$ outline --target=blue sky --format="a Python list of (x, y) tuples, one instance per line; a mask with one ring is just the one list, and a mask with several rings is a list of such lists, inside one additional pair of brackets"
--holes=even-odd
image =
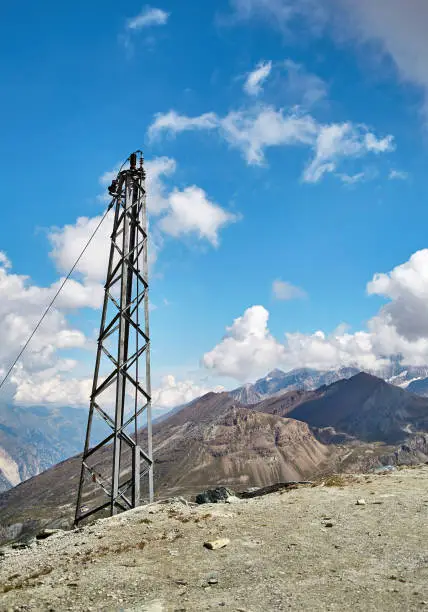
[[(170, 406), (218, 385), (233, 386), (259, 376), (276, 366), (288, 369), (305, 365), (322, 368), (351, 363), (374, 369), (389, 355), (400, 353), (407, 364), (428, 362), (428, 317), (425, 312), (428, 277), (426, 186), (426, 94), (428, 75), (423, 65), (428, 11), (421, 0), (412, 0), (410, 12), (398, 0), (342, 4), (342, 12), (334, 0), (220, 0), (216, 2), (164, 1), (150, 5), (96, 0), (63, 5), (47, 0), (42, 6), (26, 1), (2, 6), (0, 24), (1, 154), (3, 215), (0, 231), (2, 309), (5, 344), (0, 353), (0, 371), (7, 367), (51, 294), (53, 286), (70, 265), (79, 241), (105, 206), (103, 177), (133, 150), (143, 147), (151, 180), (151, 226), (156, 256), (151, 281), (154, 381), (159, 405)], [(6, 390), (18, 403), (85, 403), (92, 367), (104, 257), (108, 243), (97, 241), (88, 263), (75, 277), (75, 295), (61, 303)]]

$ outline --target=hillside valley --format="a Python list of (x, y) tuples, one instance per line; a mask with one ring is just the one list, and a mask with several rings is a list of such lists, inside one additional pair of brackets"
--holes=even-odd
[[(3, 405), (0, 411), (0, 492), (4, 491), (64, 460), (80, 452), (83, 446), (87, 417), (87, 409), (36, 407), (24, 407)], [(254, 383), (245, 385), (227, 393), (230, 397), (242, 406), (255, 406), (272, 398), (272, 410), (265, 405), (260, 411), (285, 416), (284, 408), (279, 408), (285, 403), (290, 407), (299, 404), (313, 396), (309, 393), (338, 381), (351, 378), (360, 372), (357, 368), (348, 367), (325, 371), (303, 368), (286, 372), (276, 369)], [(428, 395), (428, 367), (405, 367), (394, 361), (381, 372), (383, 378), (397, 386), (423, 396)], [(179, 406), (167, 413), (159, 409), (154, 410), (154, 424), (163, 422), (187, 406)], [(101, 439), (105, 431), (103, 424), (95, 421), (94, 439)], [(307, 420), (296, 412), (292, 417), (300, 420)], [(298, 400), (297, 394), (301, 394), (302, 402)], [(294, 395), (283, 395), (294, 391)], [(320, 394), (315, 394), (313, 398), (318, 398)], [(277, 403), (275, 398), (283, 398)], [(316, 426), (314, 421), (310, 426)]]
[[(156, 487), (157, 497), (176, 495), (194, 495), (203, 489), (217, 485), (226, 485), (237, 490), (289, 480), (306, 480), (338, 472), (370, 471), (384, 465), (413, 465), (428, 461), (428, 399), (417, 396), (367, 374), (358, 374), (353, 377), (313, 391), (289, 391), (251, 406), (240, 405), (228, 392), (207, 394), (155, 425), (153, 433)], [(66, 460), (41, 474), (0, 495), (0, 540), (13, 539), (42, 525), (70, 526), (73, 517), (80, 464), (79, 456)], [(99, 453), (96, 470), (106, 478), (110, 477), (111, 448), (107, 447)], [(98, 488), (83, 501), (88, 508), (100, 497)], [(126, 481), (127, 471), (122, 476)]]
[[(87, 410), (71, 408), (24, 407), (3, 405), (0, 410), (0, 492), (8, 489), (31, 477), (40, 473), (59, 462), (81, 452), (87, 423)], [(99, 423), (95, 423), (94, 439), (98, 439), (102, 434), (103, 426)]]

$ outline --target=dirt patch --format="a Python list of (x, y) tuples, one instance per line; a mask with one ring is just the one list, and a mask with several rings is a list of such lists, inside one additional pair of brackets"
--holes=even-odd
[[(167, 612), (213, 610), (220, 609), (251, 612), (278, 610), (352, 611), (428, 610), (428, 465), (380, 475), (357, 475), (329, 486), (307, 486), (230, 504), (208, 504), (198, 507), (178, 502), (145, 506), (113, 518), (105, 519), (71, 532), (58, 533), (24, 550), (8, 550), (0, 562), (0, 610), (138, 611)], [(203, 543), (228, 539), (228, 544), (216, 550), (208, 550)], [(362, 498), (366, 504), (356, 505)]]

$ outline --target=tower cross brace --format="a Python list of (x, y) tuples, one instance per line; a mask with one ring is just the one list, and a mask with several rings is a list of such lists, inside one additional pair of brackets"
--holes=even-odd
[[(112, 199), (110, 207), (114, 212), (113, 226), (101, 318), (85, 443), (83, 452), (75, 518), (75, 524), (101, 511), (113, 515), (140, 505), (140, 486), (143, 475), (148, 477), (148, 499), (153, 502), (153, 472), (150, 369), (149, 296), (147, 245), (148, 241), (145, 176), (141, 151), (130, 155), (130, 169), (121, 170), (109, 188)], [(92, 442), (94, 416), (104, 421), (107, 430), (101, 441)], [(140, 429), (139, 424), (146, 416), (145, 427)], [(137, 168), (137, 153), (141, 158)]]

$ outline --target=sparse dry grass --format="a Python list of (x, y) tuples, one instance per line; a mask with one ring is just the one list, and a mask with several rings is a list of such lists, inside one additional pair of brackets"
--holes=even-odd
[(31, 586), (31, 583), (41, 577), (46, 576), (52, 572), (53, 568), (49, 566), (46, 566), (35, 572), (26, 577), (23, 577), (19, 574), (14, 574), (9, 577), (7, 581), (15, 581), (13, 582), (8, 582), (0, 587), (3, 593), (7, 593), (14, 590), (18, 590), (26, 587)]

